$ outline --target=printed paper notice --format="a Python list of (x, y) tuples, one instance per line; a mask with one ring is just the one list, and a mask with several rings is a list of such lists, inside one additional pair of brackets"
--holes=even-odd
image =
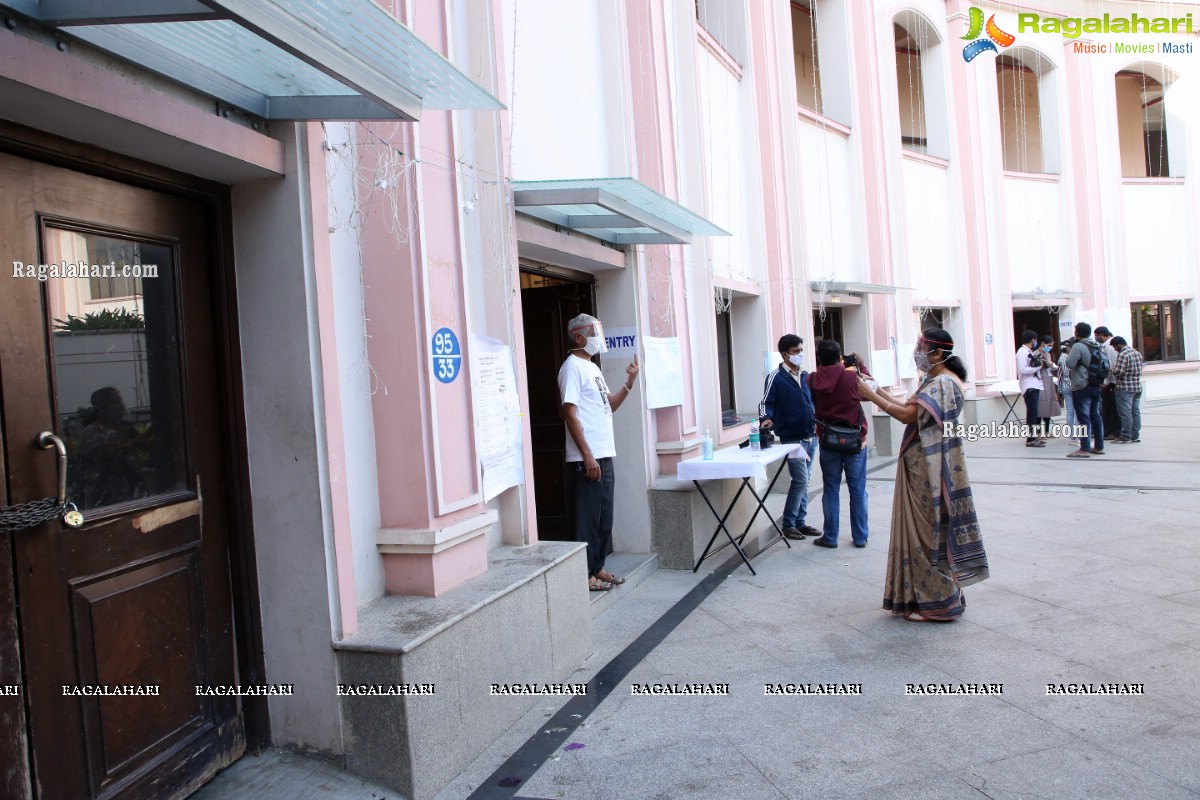
[(524, 483), (521, 415), (518, 390), (513, 366), (512, 349), (497, 340), (473, 336), (472, 359), (472, 375), (475, 398), (475, 429), (477, 454), (482, 468), (484, 498), (489, 501), (506, 488)]
[(648, 409), (681, 406), (684, 402), (684, 391), (682, 377), (682, 361), (679, 337), (663, 338), (643, 337), (644, 361), (641, 371), (645, 381)]

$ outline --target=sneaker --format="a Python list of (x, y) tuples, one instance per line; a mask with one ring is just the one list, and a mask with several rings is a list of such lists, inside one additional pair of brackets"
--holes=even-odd
[(1035, 448), (1045, 447), (1045, 442), (1038, 440), (1032, 441), (1027, 441), (1025, 445), (1026, 447)]
[(1139, 437), (1135, 437), (1131, 439), (1131, 443), (1139, 443), (1142, 441)]
[(868, 543), (864, 542), (859, 543), (857, 542), (853, 545), (857, 548), (864, 548), (868, 545), (866, 544)]
[(800, 530), (793, 526), (789, 526), (784, 528), (782, 532), (785, 537), (792, 540), (805, 540), (805, 535)]
[(1106, 455), (1106, 451), (1103, 449), (1097, 449), (1093, 448), (1091, 452), (1092, 455)]
[(838, 547), (838, 545), (827, 540), (823, 537), (818, 538), (813, 541), (813, 544), (817, 546), (833, 549)]
[(1122, 444), (1131, 443), (1133, 440), (1129, 438), (1122, 437), (1115, 440), (1114, 441), (1115, 444)]
[(1080, 449), (1067, 454), (1067, 457), (1078, 458), (1090, 458), (1090, 451)]

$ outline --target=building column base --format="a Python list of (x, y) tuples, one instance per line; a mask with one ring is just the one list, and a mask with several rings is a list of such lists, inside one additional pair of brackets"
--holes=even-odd
[(377, 532), (377, 545), (384, 559), (385, 589), (388, 594), (435, 597), (487, 572), (487, 548), (486, 533), (498, 521), (498, 512), (492, 508), (441, 528), (419, 529), (384, 528)]

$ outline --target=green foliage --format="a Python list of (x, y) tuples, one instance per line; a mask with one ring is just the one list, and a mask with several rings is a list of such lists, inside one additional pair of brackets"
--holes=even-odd
[(88, 331), (145, 330), (145, 321), (143, 315), (124, 308), (118, 308), (86, 313), (82, 318), (69, 314), (66, 320), (55, 319), (55, 330), (78, 332)]

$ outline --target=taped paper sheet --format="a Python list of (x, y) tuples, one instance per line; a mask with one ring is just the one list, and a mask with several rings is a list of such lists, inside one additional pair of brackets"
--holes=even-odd
[(682, 378), (682, 362), (679, 337), (665, 338), (643, 337), (644, 361), (641, 371), (645, 381), (648, 409), (678, 406), (684, 404), (684, 390)]
[(892, 349), (871, 351), (869, 367), (873, 377), (881, 387), (895, 386), (896, 380), (895, 357)]
[(915, 362), (912, 355), (916, 346), (916, 342), (898, 342), (897, 347), (898, 375), (900, 379), (912, 379), (916, 378), (918, 373)]

